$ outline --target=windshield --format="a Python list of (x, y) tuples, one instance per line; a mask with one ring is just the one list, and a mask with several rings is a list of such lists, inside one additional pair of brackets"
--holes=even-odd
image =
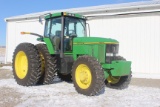
[[(65, 17), (64, 22), (64, 36), (70, 36), (79, 37), (83, 37), (87, 36), (86, 31), (86, 21), (84, 19), (69, 17)], [(45, 32), (44, 33), (45, 37), (49, 37), (51, 38), (55, 36), (56, 35), (60, 36), (61, 34), (61, 28), (62, 24), (61, 21), (61, 17), (59, 17), (55, 18), (46, 20)]]
[(86, 33), (86, 23), (84, 19), (75, 18), (71, 17), (65, 17), (65, 27), (64, 25), (65, 29), (64, 32), (64, 36), (71, 36), (82, 37), (87, 36)]
[[(57, 34), (55, 33), (59, 31), (59, 34), (61, 30), (61, 24), (62, 26), (61, 21), (61, 17), (57, 17), (59, 18), (55, 18), (47, 20), (46, 19), (45, 33), (43, 34), (47, 37), (50, 37), (51, 38)], [(60, 36), (61, 34), (58, 35)]]

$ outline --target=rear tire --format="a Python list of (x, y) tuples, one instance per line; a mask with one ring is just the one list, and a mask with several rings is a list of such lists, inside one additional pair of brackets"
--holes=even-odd
[(17, 84), (25, 86), (31, 86), (36, 85), (39, 79), (41, 74), (40, 69), (41, 68), (40, 59), (37, 48), (32, 44), (30, 43), (22, 43), (18, 45), (15, 50), (13, 57), (13, 65), (12, 63), (13, 70), (13, 74), (15, 79), (17, 83)]
[[(113, 80), (110, 82), (106, 80), (106, 83), (105, 81), (106, 85), (107, 86), (114, 89), (124, 89), (128, 87), (130, 83), (132, 75), (132, 71), (130, 74), (126, 76), (116, 77), (110, 75), (108, 78), (108, 80)], [(126, 60), (126, 59), (120, 56), (119, 56), (115, 59), (118, 60)]]
[(100, 94), (101, 91), (104, 90), (104, 72), (100, 64), (95, 58), (88, 56), (84, 55), (86, 56), (80, 56), (74, 63), (72, 69), (72, 77), (75, 89), (78, 91), (76, 92), (89, 96), (93, 96), (99, 94)]
[(41, 75), (42, 73), (40, 80), (37, 82), (40, 84), (49, 84), (53, 83), (53, 79), (54, 79), (56, 75), (55, 75), (58, 69), (57, 68), (57, 61), (56, 56), (51, 56), (49, 53), (47, 48), (45, 44), (37, 44), (36, 47), (38, 48), (39, 54), (41, 57), (41, 67), (42, 65), (41, 71)]

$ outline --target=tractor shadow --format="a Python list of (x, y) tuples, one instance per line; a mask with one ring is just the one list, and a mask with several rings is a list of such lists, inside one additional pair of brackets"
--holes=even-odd
[(53, 81), (52, 84), (55, 84), (63, 82), (70, 83), (68, 84), (73, 84), (73, 82), (71, 81), (63, 80), (57, 76), (56, 76)]
[(70, 83), (68, 84), (73, 84), (72, 80), (71, 79), (67, 80), (64, 80), (62, 79), (58, 76), (57, 75), (54, 79), (52, 84), (63, 82)]
[[(71, 81), (67, 81), (63, 80), (57, 76), (56, 76), (50, 84), (57, 84), (63, 82), (65, 82), (69, 84), (73, 84), (73, 82)], [(34, 85), (37, 86), (43, 86), (43, 84), (36, 84), (38, 85)], [(46, 83), (46, 85), (47, 85), (47, 84)]]

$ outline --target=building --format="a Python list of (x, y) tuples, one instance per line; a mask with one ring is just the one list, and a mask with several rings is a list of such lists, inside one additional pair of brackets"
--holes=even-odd
[(36, 41), (36, 37), (29, 35), (22, 36), (20, 33), (22, 31), (28, 31), (43, 34), (44, 20), (43, 23), (39, 23), (38, 17), (46, 13), (51, 13), (64, 11), (68, 12), (77, 13), (88, 16), (88, 22), (86, 22), (90, 24), (90, 35), (93, 36), (112, 38), (117, 39), (120, 43), (120, 47), (119, 54), (123, 56), (128, 60), (132, 60), (132, 69), (133, 73), (155, 75), (160, 75), (160, 66), (159, 68), (160, 60), (160, 54), (159, 56), (160, 50), (160, 1), (149, 1), (145, 2), (141, 2), (127, 3), (111, 5), (105, 5), (89, 7), (80, 8), (76, 8), (60, 10), (48, 11), (37, 13), (30, 14), (19, 16), (7, 18), (5, 20), (7, 24), (6, 45), (6, 62), (11, 62), (14, 49), (19, 43), (24, 42), (30, 42), (35, 44), (39, 42)]
[(5, 48), (6, 50), (5, 46), (0, 46), (0, 64), (5, 62)]

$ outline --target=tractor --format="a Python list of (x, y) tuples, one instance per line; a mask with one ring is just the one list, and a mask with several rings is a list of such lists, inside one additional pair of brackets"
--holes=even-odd
[(13, 54), (13, 74), (16, 81), (19, 85), (26, 86), (32, 86), (37, 85), (50, 84), (54, 83), (53, 81), (57, 75), (64, 81), (72, 81), (75, 88), (78, 93), (89, 96), (99, 95), (104, 90), (105, 86), (112, 88), (118, 89), (122, 89), (127, 88), (129, 84), (131, 79), (131, 61), (127, 61), (122, 57), (118, 55), (119, 43), (116, 39), (97, 37), (87, 36), (87, 18), (79, 14), (76, 14), (64, 12), (60, 12), (56, 13), (51, 14), (51, 13), (44, 15), (45, 22), (44, 35), (28, 32), (21, 32), (21, 34), (28, 34), (36, 36), (38, 41), (43, 42), (36, 45), (29, 43), (20, 43), (16, 48)]

